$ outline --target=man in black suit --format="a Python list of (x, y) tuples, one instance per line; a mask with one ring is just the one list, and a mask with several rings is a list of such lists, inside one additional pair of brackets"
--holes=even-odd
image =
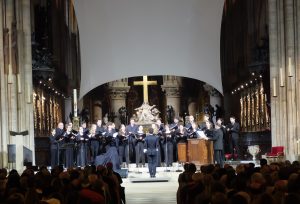
[(230, 123), (231, 123), (229, 128), (227, 130), (231, 135), (232, 154), (232, 158), (235, 158), (235, 152), (236, 150), (236, 154), (239, 155), (239, 147), (238, 143), (239, 139), (240, 126), (238, 122), (237, 124), (235, 117), (233, 116), (231, 116), (230, 119)]
[(222, 126), (217, 123), (215, 125), (215, 130), (213, 134), (213, 137), (209, 139), (213, 140), (214, 154), (214, 161), (222, 167), (223, 167), (224, 163), (223, 148), (223, 132), (221, 128)]
[(154, 178), (156, 173), (157, 159), (157, 155), (159, 144), (158, 136), (157, 138), (154, 134), (153, 136), (153, 128), (149, 128), (149, 134), (146, 136), (144, 146), (145, 144), (144, 152), (147, 153), (148, 162), (148, 166), (151, 179), (152, 178)]

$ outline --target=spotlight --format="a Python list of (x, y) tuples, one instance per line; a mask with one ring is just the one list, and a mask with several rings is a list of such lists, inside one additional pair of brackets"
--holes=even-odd
[(245, 86), (241, 85), (241, 89), (245, 88), (243, 87)]
[(48, 89), (51, 89), (50, 85), (49, 87), (48, 85)]
[(252, 76), (256, 75), (254, 74), (256, 73), (252, 72)]
[(48, 81), (50, 81), (51, 83), (52, 79), (51, 76), (50, 78), (49, 76)]
[(246, 83), (245, 86), (248, 86), (248, 83)]
[(252, 85), (252, 80), (250, 82)]
[(231, 93), (234, 94), (233, 90)]
[(262, 78), (262, 75), (259, 75), (260, 78)]
[(42, 80), (40, 80), (39, 83), (42, 84)]
[(240, 88), (237, 89), (240, 90)]

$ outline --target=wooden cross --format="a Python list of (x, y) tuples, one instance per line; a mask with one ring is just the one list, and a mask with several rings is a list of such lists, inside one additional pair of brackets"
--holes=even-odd
[(151, 85), (157, 85), (157, 81), (148, 81), (148, 80), (147, 76), (143, 76), (143, 81), (134, 81), (134, 85), (142, 85), (143, 87), (143, 97), (144, 103), (149, 103), (148, 98), (148, 86)]

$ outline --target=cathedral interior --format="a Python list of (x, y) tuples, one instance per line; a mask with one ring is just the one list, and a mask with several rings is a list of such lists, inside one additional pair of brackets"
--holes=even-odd
[[(244, 160), (252, 157), (247, 151), (247, 146), (254, 144), (260, 144), (262, 154), (270, 151), (272, 145), (285, 144), (287, 150), (286, 154), (292, 159), (299, 154), (299, 149), (294, 144), (298, 139), (296, 123), (299, 119), (298, 111), (299, 107), (298, 78), (298, 44), (293, 39), (298, 39), (294, 31), (300, 29), (294, 25), (300, 20), (298, 15), (292, 24), (284, 15), (294, 15), (287, 12), (282, 14), (274, 1), (263, 0), (259, 1), (225, 0), (222, 17), (220, 43), (220, 64), (223, 92), (221, 93), (215, 88), (206, 82), (184, 76), (164, 75), (148, 75), (148, 80), (155, 81), (155, 85), (148, 85), (149, 105), (155, 105), (159, 111), (163, 123), (169, 123), (172, 117), (179, 117), (184, 124), (186, 115), (195, 115), (196, 121), (201, 122), (204, 115), (211, 106), (215, 110), (217, 104), (220, 108), (220, 114), (228, 124), (230, 116), (235, 116), (241, 125), (242, 144)], [(1, 143), (1, 166), (6, 166), (8, 162), (7, 155), (7, 145), (12, 144), (29, 147), (32, 151), (27, 161), (40, 165), (49, 164), (49, 156), (48, 137), (51, 131), (59, 122), (70, 123), (74, 117), (73, 102), (73, 89), (80, 91), (80, 83), (90, 83), (81, 81), (81, 73), (85, 72), (85, 68), (81, 66), (80, 37), (73, 0), (54, 1), (50, 0), (41, 0), (6, 1), (2, 0), (0, 4), (2, 30), (0, 36), (4, 40), (0, 42), (1, 80), (1, 125), (0, 129)], [(143, 86), (136, 86), (135, 82), (143, 80), (143, 74), (119, 79), (101, 85), (91, 90), (78, 101), (78, 114), (81, 121), (85, 121), (92, 125), (97, 120), (105, 117), (119, 125), (128, 121), (143, 102)], [(28, 129), (32, 137), (23, 137), (21, 142), (9, 135), (9, 131), (21, 132)], [(280, 13), (284, 25), (279, 24), (275, 19), (276, 12)], [(282, 67), (285, 72), (293, 70), (282, 77)], [(294, 9), (289, 4), (285, 9)]]

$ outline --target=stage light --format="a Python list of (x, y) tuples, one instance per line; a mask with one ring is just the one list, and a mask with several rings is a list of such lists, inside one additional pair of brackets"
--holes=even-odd
[(252, 76), (256, 75), (254, 74), (256, 73), (252, 72)]

